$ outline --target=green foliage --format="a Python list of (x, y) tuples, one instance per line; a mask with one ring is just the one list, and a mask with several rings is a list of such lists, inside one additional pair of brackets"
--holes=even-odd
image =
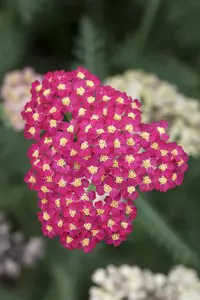
[(199, 47), (200, 45), (199, 35), (198, 30), (194, 30), (200, 27), (200, 21), (199, 16), (200, 8), (200, 4), (198, 0), (184, 1), (180, 1), (182, 0), (175, 1), (171, 0), (169, 6), (168, 4), (166, 13), (167, 19), (173, 27), (177, 43), (182, 47), (188, 49)]
[(8, 70), (13, 67), (17, 66), (18, 63), (20, 63), (24, 52), (25, 43), (24, 38), (24, 33), (17, 28), (14, 23), (13, 17), (6, 12), (4, 12), (0, 11), (0, 38), (1, 42), (0, 53), (0, 78), (2, 78), (3, 74)]
[(95, 74), (104, 79), (107, 74), (107, 66), (105, 50), (105, 38), (103, 30), (99, 29), (89, 17), (83, 16), (80, 22), (79, 31), (79, 35), (75, 43), (75, 48), (73, 52), (76, 59), (75, 63), (72, 66), (73, 68), (81, 64), (83, 66), (88, 69)]
[(1, 286), (0, 288), (0, 299), (3, 300), (24, 300), (26, 299), (20, 296), (22, 295), (16, 295), (18, 294), (11, 292), (13, 293), (7, 293), (9, 292), (5, 289), (1, 289)]
[(132, 69), (142, 69), (148, 72), (157, 74), (161, 78), (168, 81), (172, 84), (177, 85), (180, 89), (183, 92), (190, 96), (198, 97), (199, 93), (199, 78), (197, 72), (186, 65), (175, 57), (170, 55), (154, 54), (144, 54), (146, 55), (139, 54), (135, 48), (134, 39), (132, 36), (130, 36), (117, 47), (119, 48), (113, 50), (113, 54), (111, 62), (112, 67), (117, 68), (121, 70)]
[(34, 19), (32, 18), (36, 18), (41, 11), (46, 8), (47, 3), (50, 4), (51, 0), (50, 1), (44, 0), (37, 0), (33, 1), (29, 0), (2, 0), (4, 7), (12, 14), (17, 14), (20, 18), (22, 22), (22, 23), (27, 25), (29, 23)]
[(21, 18), (24, 23), (26, 23), (30, 22), (32, 18), (36, 17), (38, 12), (46, 5), (47, 5), (47, 0), (39, 0), (35, 1), (27, 0), (16, 0), (16, 6), (20, 14)]
[(73, 287), (74, 282), (73, 278), (69, 272), (69, 269), (68, 269), (62, 265), (64, 264), (59, 264), (55, 262), (56, 263), (52, 264), (50, 269), (52, 273), (53, 288), (47, 291), (47, 296), (43, 299), (52, 300), (56, 298), (57, 296), (59, 300), (66, 300), (66, 294), (69, 300), (70, 299), (76, 299), (74, 285)]
[(200, 262), (198, 257), (194, 250), (183, 241), (165, 221), (163, 216), (159, 215), (152, 204), (144, 199), (141, 195), (137, 201), (137, 205), (139, 209), (139, 213), (138, 220), (139, 224), (160, 244), (166, 248), (166, 250), (170, 252), (174, 258), (178, 263), (187, 263), (192, 265), (195, 267), (200, 267)]
[(159, 6), (162, 0), (151, 0), (153, 1), (149, 1), (146, 4), (144, 16), (141, 22), (141, 25), (134, 40), (135, 44), (135, 49), (136, 47), (137, 52), (141, 53), (143, 50), (145, 46), (145, 42), (146, 43), (153, 24), (153, 22), (159, 8)]

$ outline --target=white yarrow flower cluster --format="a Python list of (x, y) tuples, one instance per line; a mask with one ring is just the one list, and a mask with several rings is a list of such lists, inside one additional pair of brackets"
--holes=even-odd
[(24, 128), (24, 121), (21, 115), (21, 112), (25, 104), (29, 101), (31, 96), (30, 91), (32, 82), (38, 79), (41, 80), (41, 75), (37, 74), (32, 68), (27, 67), (26, 69), (13, 71), (6, 74), (3, 80), (2, 86), (1, 88), (0, 95), (2, 102), (2, 106), (6, 121), (16, 131), (22, 131)]
[(196, 157), (200, 155), (200, 137), (199, 133), (200, 129), (200, 102), (196, 99), (191, 99), (179, 93), (177, 87), (176, 87), (165, 81), (160, 80), (157, 76), (145, 72), (141, 70), (129, 70), (123, 74), (114, 76), (107, 79), (105, 83), (111, 85), (115, 88), (127, 93), (131, 97), (141, 100), (143, 104), (143, 121), (146, 122), (156, 121), (162, 119), (168, 121), (169, 125), (169, 134), (172, 140), (178, 142), (185, 150), (188, 154)]
[(182, 266), (178, 266), (171, 270), (167, 276), (163, 274), (155, 274), (148, 270), (143, 270), (136, 266), (123, 265), (118, 267), (111, 265), (104, 269), (97, 269), (92, 276), (92, 282), (97, 285), (91, 287), (89, 294), (90, 294), (90, 300), (200, 300), (200, 281), (195, 271)]

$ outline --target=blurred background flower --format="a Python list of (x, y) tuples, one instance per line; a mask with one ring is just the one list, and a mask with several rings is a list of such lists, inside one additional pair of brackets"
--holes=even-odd
[(18, 279), (21, 274), (21, 270), (23, 266), (34, 266), (36, 262), (44, 256), (44, 244), (42, 240), (37, 237), (33, 237), (27, 240), (22, 232), (18, 230), (13, 230), (12, 226), (8, 221), (4, 213), (0, 212), (0, 279), (4, 278), (13, 279)]
[(1, 98), (3, 102), (3, 108), (4, 118), (9, 125), (16, 131), (22, 131), (24, 127), (24, 122), (21, 115), (22, 110), (25, 104), (29, 101), (31, 96), (30, 93), (31, 83), (36, 80), (41, 78), (41, 76), (35, 73), (35, 71), (31, 68), (24, 68), (26, 69), (9, 72), (4, 77), (1, 89)]
[[(196, 276), (170, 272), (175, 263), (193, 267), (198, 273), (200, 269), (200, 241), (199, 237), (200, 219), (200, 154), (199, 130), (200, 68), (200, 37), (198, 28), (200, 28), (200, 9), (199, 0), (120, 0), (116, 1), (110, 0), (0, 0), (0, 143), (0, 209), (3, 213), (0, 223), (0, 269), (0, 293), (0, 300), (52, 300), (56, 298), (60, 300), (88, 300), (92, 274), (97, 269), (104, 268), (108, 265), (114, 265), (117, 273), (119, 265), (126, 265), (125, 272), (129, 272), (129, 265), (137, 265), (138, 277), (134, 284), (128, 280), (130, 291), (139, 284), (144, 284), (142, 268), (148, 268), (148, 284), (144, 288), (149, 291), (155, 284), (155, 273), (163, 274), (158, 281), (161, 285), (163, 278), (167, 281), (165, 292), (171, 296), (171, 279), (177, 285), (185, 284), (184, 278), (192, 278)], [(133, 233), (124, 244), (116, 248), (101, 243), (90, 255), (75, 251), (71, 252), (60, 247), (57, 241), (47, 239), (42, 237), (40, 225), (36, 217), (38, 197), (25, 186), (24, 177), (30, 167), (26, 154), (30, 144), (23, 136), (23, 124), (20, 112), (22, 106), (29, 98), (29, 89), (32, 80), (44, 73), (60, 69), (71, 70), (80, 65), (87, 68), (105, 82), (109, 82), (135, 98), (140, 98), (144, 107), (144, 117), (146, 121), (163, 117), (168, 119), (171, 133), (174, 139), (180, 142), (190, 155), (189, 168), (182, 186), (166, 193), (141, 194), (136, 202), (139, 212), (134, 227)], [(198, 299), (195, 283), (193, 289), (189, 289), (177, 300), (189, 300)], [(36, 259), (41, 251), (41, 241), (45, 243), (45, 250), (42, 259)], [(4, 280), (15, 273), (18, 280)], [(109, 295), (104, 290), (104, 299), (110, 300)], [(101, 295), (101, 284), (96, 287)]]
[(177, 141), (185, 150), (188, 154), (195, 157), (200, 155), (200, 104), (197, 99), (189, 98), (178, 92), (178, 88), (175, 86), (165, 81), (159, 79), (156, 75), (147, 73), (141, 70), (130, 70), (121, 75), (116, 75), (109, 78), (105, 81), (105, 83), (112, 86), (121, 91), (126, 92), (130, 97), (140, 99), (143, 105), (143, 121), (146, 122), (165, 120), (169, 123), (169, 134), (172, 141)]
[(97, 269), (92, 276), (92, 282), (97, 285), (90, 287), (90, 300), (110, 300), (114, 299), (119, 300), (125, 299), (130, 300), (181, 300), (185, 299), (196, 300), (200, 299), (200, 281), (196, 272), (192, 269), (188, 269), (181, 265), (173, 268), (168, 275), (166, 275), (159, 273), (153, 273), (149, 270), (143, 270), (139, 267), (135, 266), (124, 265), (117, 267), (110, 265), (105, 269)]

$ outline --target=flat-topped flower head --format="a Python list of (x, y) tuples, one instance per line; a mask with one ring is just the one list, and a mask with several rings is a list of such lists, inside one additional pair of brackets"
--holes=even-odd
[(25, 128), (25, 138), (36, 140), (27, 153), (32, 167), (24, 178), (30, 189), (36, 190), (39, 200), (38, 206), (40, 210), (38, 218), (42, 225), (43, 234), (51, 238), (58, 235), (62, 245), (70, 250), (75, 249), (82, 249), (86, 252), (91, 251), (101, 240), (118, 247), (132, 230), (132, 222), (136, 217), (137, 211), (133, 201), (138, 198), (138, 190), (145, 191), (150, 191), (154, 189), (164, 192), (181, 184), (186, 170), (188, 157), (181, 147), (176, 144), (168, 142), (167, 123), (164, 121), (148, 124), (141, 123), (141, 104), (138, 99), (133, 100), (124, 93), (118, 91), (109, 86), (103, 86), (98, 78), (87, 70), (81, 67), (71, 72), (58, 71), (45, 74), (42, 82), (36, 81), (32, 84), (31, 93), (31, 100), (26, 104), (22, 115), (26, 123)]

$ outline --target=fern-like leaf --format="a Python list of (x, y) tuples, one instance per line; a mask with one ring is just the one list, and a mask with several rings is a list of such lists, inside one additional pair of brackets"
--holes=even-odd
[(164, 218), (159, 215), (153, 206), (153, 205), (147, 202), (141, 195), (137, 202), (137, 206), (139, 210), (139, 215), (137, 221), (147, 232), (150, 235), (160, 244), (168, 250), (176, 261), (180, 263), (186, 263), (196, 266), (194, 267), (200, 266), (199, 258), (193, 249), (183, 241), (165, 221)]
[(73, 68), (81, 65), (88, 69), (93, 73), (103, 78), (108, 75), (107, 72), (106, 61), (105, 46), (105, 42), (104, 31), (98, 28), (90, 18), (85, 16), (81, 20), (80, 25), (80, 29), (79, 34), (75, 43), (74, 56), (76, 60), (72, 67)]

